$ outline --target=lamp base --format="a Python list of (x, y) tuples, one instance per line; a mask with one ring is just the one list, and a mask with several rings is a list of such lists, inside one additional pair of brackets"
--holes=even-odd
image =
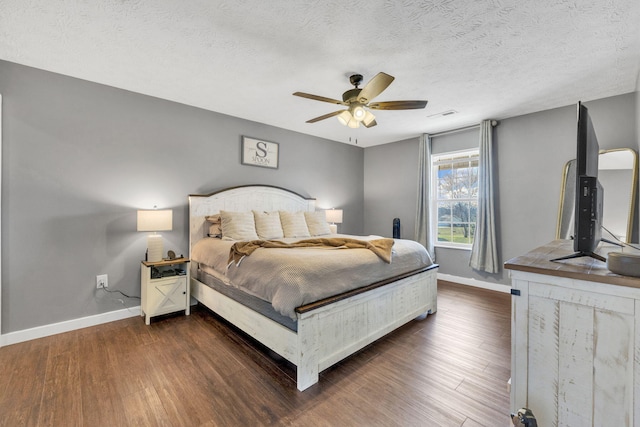
[(162, 260), (163, 250), (163, 243), (162, 236), (158, 234), (153, 234), (148, 236), (147, 243), (147, 260), (150, 262), (157, 262)]
[(331, 233), (333, 234), (337, 234), (337, 225), (335, 224), (329, 224), (329, 228)]

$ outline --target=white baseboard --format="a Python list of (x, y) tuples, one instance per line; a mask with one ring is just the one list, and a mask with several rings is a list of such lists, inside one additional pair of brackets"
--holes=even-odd
[(461, 284), (471, 286), (492, 290), (500, 292), (509, 293), (511, 289), (510, 285), (506, 285), (478, 280), (471, 278), (462, 277), (450, 275), (448, 274), (438, 273), (437, 278), (444, 281), (447, 281)]
[(136, 316), (140, 316), (140, 306), (128, 308), (66, 321), (32, 328), (0, 335), (0, 347), (13, 344), (62, 333), (97, 325), (128, 318)]

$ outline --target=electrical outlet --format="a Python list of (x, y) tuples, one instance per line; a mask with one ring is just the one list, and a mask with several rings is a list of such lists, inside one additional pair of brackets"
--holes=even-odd
[(108, 286), (108, 276), (107, 274), (103, 274), (101, 275), (97, 275), (96, 278), (96, 285), (97, 289), (103, 288), (107, 288)]

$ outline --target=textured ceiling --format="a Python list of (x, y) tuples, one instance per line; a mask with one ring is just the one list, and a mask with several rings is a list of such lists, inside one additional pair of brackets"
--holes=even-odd
[[(640, 55), (640, 0), (431, 0), (301, 0), (0, 0), (0, 58), (26, 65), (333, 140), (367, 146), (402, 140), (427, 132), (436, 132), (474, 124), (485, 118), (499, 119), (638, 90)], [(334, 118), (308, 125), (305, 120), (339, 109), (334, 105), (291, 96), (296, 90), (338, 99), (350, 87), (348, 76), (356, 72), (364, 75), (365, 82), (381, 70), (397, 78), (375, 101), (422, 99), (430, 100), (425, 110), (376, 112), (378, 127), (354, 129), (345, 128)], [(445, 117), (433, 116), (450, 109), (459, 113)]]

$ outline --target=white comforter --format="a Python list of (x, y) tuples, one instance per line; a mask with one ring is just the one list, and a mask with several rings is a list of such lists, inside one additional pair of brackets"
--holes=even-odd
[[(245, 257), (239, 265), (232, 264), (228, 265), (229, 252), (234, 242), (213, 238), (204, 238), (193, 246), (191, 256), (192, 261), (211, 267), (226, 278), (225, 282), (271, 303), (277, 312), (296, 320), (295, 308), (310, 303), (432, 264), (428, 254), (423, 246), (415, 241), (396, 239), (393, 247), (392, 262), (388, 264), (383, 261), (374, 253), (367, 249), (315, 248), (259, 248), (249, 256)], [(330, 235), (333, 237), (345, 237), (367, 240), (379, 239), (379, 236)], [(303, 239), (284, 238), (278, 240), (289, 243)]]

